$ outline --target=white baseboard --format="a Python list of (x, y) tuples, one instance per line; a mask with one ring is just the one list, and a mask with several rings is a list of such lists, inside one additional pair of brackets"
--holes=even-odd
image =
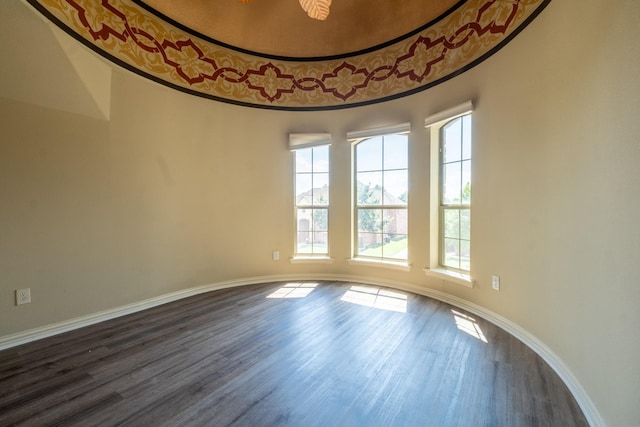
[(192, 296), (212, 291), (233, 287), (284, 280), (292, 280), (288, 277), (276, 276), (264, 276), (247, 279), (235, 280), (186, 289), (174, 292), (133, 303), (51, 324), (0, 337), (0, 350), (9, 348), (91, 325), (137, 312)]
[(111, 309), (0, 337), (0, 350), (9, 348), (126, 315), (199, 294), (227, 288), (263, 283), (283, 281), (316, 280), (351, 282), (394, 288), (429, 297), (468, 311), (500, 327), (521, 341), (539, 355), (559, 376), (570, 390), (592, 427), (606, 427), (604, 420), (586, 391), (560, 357), (536, 337), (515, 323), (481, 306), (443, 292), (402, 282), (383, 280), (369, 277), (337, 274), (317, 275), (319, 274), (295, 275), (287, 274), (283, 275), (262, 276), (216, 283), (182, 290)]

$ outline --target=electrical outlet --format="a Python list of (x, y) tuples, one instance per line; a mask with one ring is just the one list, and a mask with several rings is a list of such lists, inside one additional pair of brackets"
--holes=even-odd
[(279, 260), (279, 251), (273, 251), (272, 255), (272, 259), (275, 261)]
[(16, 305), (20, 305), (30, 303), (31, 299), (30, 288), (25, 288), (23, 289), (19, 289), (15, 291), (16, 293)]
[(501, 290), (500, 289), (500, 277), (496, 275), (493, 275), (492, 278), (492, 288), (497, 291)]

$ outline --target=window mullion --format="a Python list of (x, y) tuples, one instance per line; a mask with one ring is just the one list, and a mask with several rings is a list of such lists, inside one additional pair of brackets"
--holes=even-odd
[[(403, 140), (397, 136), (386, 136), (382, 135), (357, 142), (354, 147), (354, 194), (356, 195), (354, 205), (354, 254), (362, 257), (387, 261), (406, 261), (406, 239), (408, 235), (406, 214), (407, 206), (402, 204), (396, 204), (395, 199), (406, 192), (406, 178), (395, 174), (396, 171), (407, 171), (405, 155), (408, 145), (408, 139)], [(385, 237), (394, 236), (393, 240), (386, 241)], [(365, 181), (369, 176), (372, 181)]]
[[(470, 171), (465, 169), (465, 164), (469, 170), (471, 159), (471, 152), (465, 154), (465, 135), (468, 135), (468, 130), (465, 124), (464, 116), (453, 119), (443, 124), (439, 131), (440, 140), (439, 147), (439, 223), (439, 261), (442, 267), (462, 271), (468, 271), (468, 248), (470, 241), (468, 222), (471, 218), (466, 212), (470, 212), (470, 200), (465, 197), (466, 182), (464, 174)], [(457, 174), (458, 180), (455, 188), (450, 187)], [(471, 176), (467, 176), (469, 183)], [(457, 190), (457, 194), (452, 192)]]
[[(328, 217), (329, 203), (328, 182), (321, 183), (328, 180), (323, 177), (328, 174), (328, 145), (305, 148), (296, 151), (296, 157), (300, 152), (305, 154), (303, 171), (299, 171), (296, 166), (295, 174), (296, 178), (295, 202), (296, 214), (296, 255), (328, 255)], [(315, 163), (324, 161), (325, 157), (327, 163), (326, 168)], [(323, 200), (318, 200), (318, 196), (323, 196)]]

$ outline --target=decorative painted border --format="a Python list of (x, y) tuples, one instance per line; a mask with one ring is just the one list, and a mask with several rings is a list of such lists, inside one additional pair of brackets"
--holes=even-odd
[(347, 108), (385, 101), (419, 92), (458, 75), (481, 62), (501, 48), (538, 15), (551, 0), (469, 0), (420, 31), (379, 49), (349, 56), (314, 60), (279, 59), (234, 49), (190, 32), (167, 21), (131, 0), (25, 0), (55, 24), (104, 57), (143, 76), (184, 92), (234, 104), (280, 110), (318, 110)]
[(435, 299), (465, 310), (486, 320), (501, 328), (521, 341), (539, 355), (559, 376), (567, 386), (585, 415), (591, 427), (606, 427), (604, 420), (589, 395), (561, 358), (539, 339), (515, 323), (479, 305), (440, 291), (402, 282), (383, 280), (371, 277), (340, 274), (280, 274), (282, 275), (261, 276), (223, 282), (181, 290), (138, 302), (25, 331), (6, 336), (0, 336), (0, 350), (6, 349), (123, 316), (203, 293), (235, 287), (264, 283), (309, 280), (321, 280), (347, 282), (394, 288)]

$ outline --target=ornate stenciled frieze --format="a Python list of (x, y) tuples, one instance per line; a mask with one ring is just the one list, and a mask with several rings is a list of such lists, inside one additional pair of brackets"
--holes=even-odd
[(468, 0), (426, 28), (390, 45), (350, 56), (309, 60), (268, 57), (235, 49), (189, 32), (176, 26), (131, 0), (26, 0), (34, 7), (67, 32), (103, 56), (139, 74), (179, 90), (205, 97), (236, 104), (274, 109), (313, 110), (345, 108), (388, 100), (420, 91), (455, 76), (480, 62), (505, 44), (522, 29), (548, 4), (550, 0)]

